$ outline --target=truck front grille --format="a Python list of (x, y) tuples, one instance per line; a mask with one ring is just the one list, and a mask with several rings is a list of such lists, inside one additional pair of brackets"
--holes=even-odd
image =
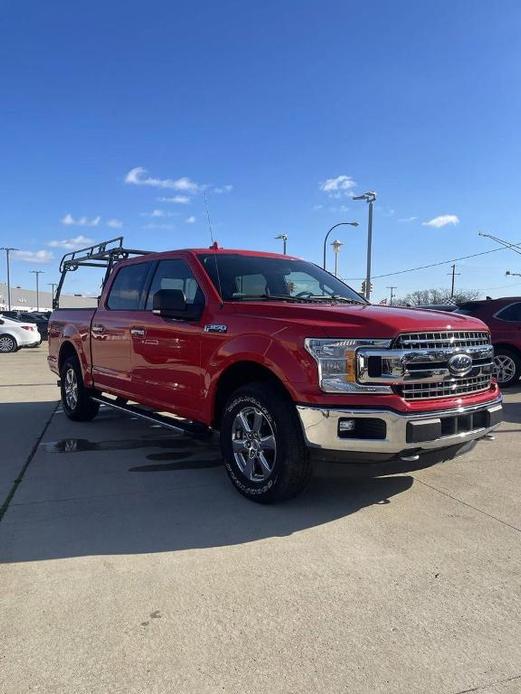
[(490, 375), (480, 375), (475, 377), (461, 378), (450, 381), (445, 381), (433, 383), (411, 383), (400, 387), (401, 395), (407, 400), (411, 400), (428, 399), (450, 397), (481, 392), (489, 389), (491, 383), (491, 379)]
[[(473, 361), (474, 367), (470, 374), (464, 377), (451, 377), (435, 382), (427, 382), (405, 383), (395, 389), (405, 400), (419, 400), (451, 397), (482, 392), (488, 390), (491, 384), (492, 368), (491, 358), (479, 359), (476, 354)], [(483, 331), (447, 331), (442, 332), (408, 333), (398, 337), (393, 347), (404, 350), (428, 350), (453, 349), (455, 353), (473, 347), (487, 346), (491, 344), (490, 333)], [(420, 363), (416, 368), (423, 368)]]
[(394, 346), (400, 349), (412, 349), (416, 350), (446, 348), (462, 348), (474, 346), (486, 345), (490, 344), (490, 336), (488, 332), (465, 331), (449, 331), (451, 332), (411, 333), (400, 335), (397, 339)]

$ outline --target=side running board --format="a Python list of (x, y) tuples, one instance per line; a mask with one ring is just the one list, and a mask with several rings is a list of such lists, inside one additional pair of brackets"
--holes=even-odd
[(193, 421), (160, 414), (152, 410), (142, 408), (137, 405), (128, 404), (121, 400), (113, 400), (101, 395), (91, 397), (92, 400), (132, 416), (136, 416), (164, 427), (192, 435), (193, 436), (208, 436), (212, 433), (212, 429), (203, 424)]

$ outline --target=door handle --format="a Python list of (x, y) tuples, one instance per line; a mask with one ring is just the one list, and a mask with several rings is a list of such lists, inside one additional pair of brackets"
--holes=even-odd
[(145, 337), (145, 329), (141, 327), (132, 327), (130, 330), (132, 337), (143, 338)]
[(103, 325), (98, 324), (94, 324), (91, 328), (92, 332), (97, 333), (103, 333), (105, 329)]

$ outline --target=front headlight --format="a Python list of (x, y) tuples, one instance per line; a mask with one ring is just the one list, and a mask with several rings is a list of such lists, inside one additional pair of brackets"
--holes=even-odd
[(305, 338), (305, 348), (313, 357), (317, 363), (318, 369), (319, 385), (324, 392), (335, 393), (391, 393), (390, 386), (381, 385), (362, 385), (357, 382), (357, 360), (356, 351), (359, 347), (374, 346), (382, 348), (390, 347), (390, 340), (357, 339), (337, 339)]

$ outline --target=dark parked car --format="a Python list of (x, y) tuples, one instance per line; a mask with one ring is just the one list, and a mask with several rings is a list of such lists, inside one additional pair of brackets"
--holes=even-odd
[(508, 387), (517, 383), (521, 376), (521, 297), (504, 297), (504, 298), (473, 301), (460, 305), (456, 312), (462, 314), (471, 316), (481, 319), (489, 327), (495, 351), (494, 360), (497, 380), (501, 387)]
[(2, 313), (4, 316), (19, 320), (36, 324), (43, 341), (48, 339), (48, 323), (50, 312), (32, 312), (16, 310), (12, 310), (10, 311), (3, 311)]

